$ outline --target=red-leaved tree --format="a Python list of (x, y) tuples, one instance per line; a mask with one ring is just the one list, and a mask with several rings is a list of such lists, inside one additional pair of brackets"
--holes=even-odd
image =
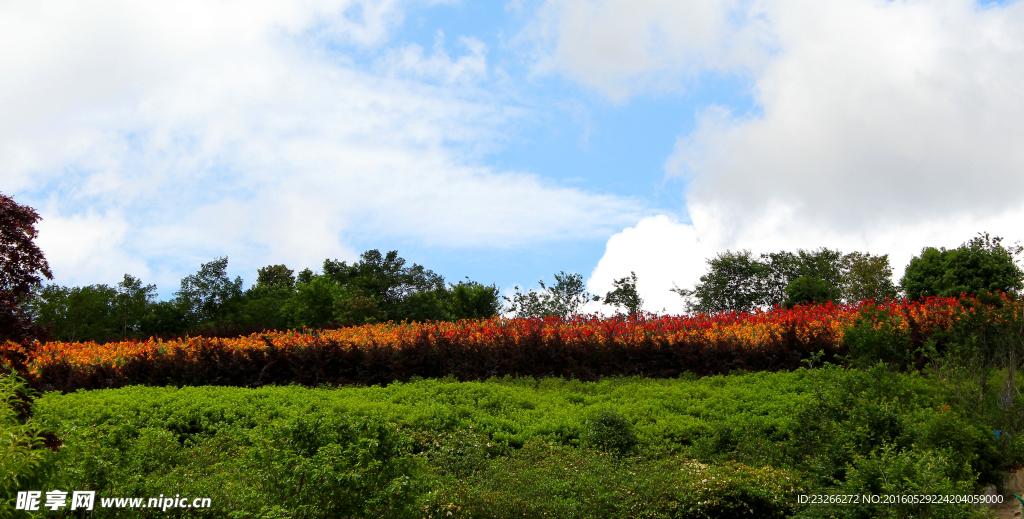
[(35, 210), (30, 207), (17, 204), (10, 197), (0, 194), (0, 343), (9, 340), (25, 343), (36, 339), (37, 331), (23, 305), (31, 295), (32, 288), (41, 284), (43, 278), (52, 279), (52, 273), (42, 251), (35, 245), (34, 241), (38, 233), (34, 225), (41, 219)]

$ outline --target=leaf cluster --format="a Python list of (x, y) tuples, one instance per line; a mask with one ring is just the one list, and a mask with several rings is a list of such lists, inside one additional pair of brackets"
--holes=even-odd
[(26, 485), (41, 483), (44, 473), (42, 465), (45, 458), (46, 439), (35, 424), (28, 423), (32, 413), (33, 391), (14, 373), (0, 375), (0, 517), (12, 517), (13, 501), (17, 490)]
[(1004, 293), (1016, 296), (1024, 287), (1024, 272), (1017, 263), (1017, 258), (1024, 249), (1019, 245), (1007, 247), (1002, 244), (1002, 238), (990, 236), (987, 232), (980, 234), (955, 249), (927, 247), (923, 249), (920, 255), (911, 259), (900, 282), (909, 299), (915, 300), (931, 296), (949, 296), (976, 295), (988, 293)]

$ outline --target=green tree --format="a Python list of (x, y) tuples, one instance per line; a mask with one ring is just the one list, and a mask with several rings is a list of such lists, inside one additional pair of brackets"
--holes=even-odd
[(822, 304), (830, 301), (835, 302), (839, 300), (840, 294), (836, 287), (830, 285), (823, 280), (808, 276), (804, 276), (796, 279), (786, 287), (787, 298), (785, 306), (790, 307), (800, 304)]
[(842, 256), (842, 287), (843, 299), (847, 302), (855, 302), (867, 300), (878, 300), (895, 299), (899, 297), (899, 289), (892, 281), (892, 268), (889, 263), (888, 255), (873, 256), (869, 253), (853, 252)]
[(296, 283), (310, 283), (312, 280), (315, 274), (313, 271), (307, 268), (299, 272), (299, 273), (296, 277)]
[(763, 306), (770, 307), (787, 304), (790, 296), (789, 286), (798, 279), (806, 277), (819, 280), (828, 288), (830, 300), (839, 301), (842, 282), (842, 268), (843, 254), (838, 250), (820, 248), (815, 250), (798, 249), (796, 253), (783, 251), (761, 255), (761, 260), (765, 267), (763, 271), (764, 278), (761, 283)]
[(138, 278), (125, 274), (123, 280), (116, 285), (111, 303), (110, 318), (118, 329), (121, 338), (137, 336), (141, 329), (143, 319), (151, 312), (151, 305), (155, 302), (156, 292), (156, 286), (152, 284), (144, 286)]
[(360, 256), (360, 260), (350, 265), (343, 261), (331, 260), (324, 261), (323, 274), (335, 280), (339, 285), (347, 287), (355, 298), (370, 298), (377, 302), (378, 307), (386, 316), (386, 320), (422, 320), (425, 305), (430, 306), (431, 296), (412, 297), (417, 294), (445, 291), (446, 286), (443, 277), (417, 264), (406, 265), (406, 260), (398, 256), (398, 251), (391, 251), (384, 255), (374, 249), (365, 252)]
[(856, 252), (844, 255), (840, 250), (821, 248), (814, 250), (782, 251), (755, 256), (748, 250), (736, 252), (726, 251), (708, 260), (709, 270), (692, 289), (677, 288), (671, 289), (686, 299), (688, 310), (694, 312), (712, 313), (726, 311), (750, 312), (754, 310), (795, 303), (791, 291), (799, 291), (797, 300), (806, 301), (819, 299), (837, 302), (852, 302), (867, 299), (891, 298), (896, 296), (887, 256), (877, 256)]
[(183, 333), (194, 326), (186, 309), (179, 305), (177, 300), (173, 299), (168, 301), (159, 301), (150, 305), (148, 313), (141, 319), (140, 324), (139, 336), (143, 337), (154, 336), (162, 337), (175, 336)]
[(461, 281), (457, 284), (449, 286), (447, 307), (448, 319), (453, 320), (489, 318), (501, 313), (501, 301), (498, 287), (494, 285), (484, 285), (467, 279), (466, 281)]
[(1024, 271), (1017, 265), (1016, 258), (1023, 251), (1020, 246), (1009, 247), (1003, 246), (1001, 237), (992, 237), (987, 233), (979, 233), (979, 235), (953, 250), (929, 247), (923, 249), (921, 255), (911, 259), (900, 282), (908, 298), (914, 300), (930, 296), (942, 297), (1001, 292), (1016, 296), (1024, 286)]
[(541, 279), (539, 283), (541, 289), (522, 292), (518, 286), (515, 287), (516, 292), (511, 299), (504, 297), (509, 304), (508, 311), (517, 317), (540, 317), (557, 316), (563, 318), (581, 314), (583, 305), (591, 301), (599, 301), (599, 297), (591, 294), (586, 290), (582, 275), (574, 273), (570, 274), (563, 271), (554, 275), (556, 283), (549, 288)]
[(195, 274), (187, 276), (181, 280), (181, 286), (174, 296), (175, 303), (183, 310), (186, 322), (191, 327), (216, 321), (228, 315), (241, 300), (243, 295), (241, 276), (231, 280), (226, 271), (229, 258), (223, 257), (201, 265), (200, 270)]
[(282, 311), (287, 318), (289, 326), (296, 328), (302, 327), (319, 328), (335, 325), (335, 301), (344, 297), (344, 289), (334, 278), (324, 275), (313, 275), (308, 282), (300, 282), (296, 284), (296, 290), (293, 296), (283, 304)]
[(393, 250), (385, 255), (375, 249), (361, 254), (360, 260), (351, 264), (336, 260), (325, 260), (321, 275), (307, 269), (298, 274), (295, 292), (283, 309), (290, 325), (312, 327), (357, 325), (389, 321), (410, 321), (449, 320), (491, 317), (500, 310), (497, 286), (485, 286), (469, 280), (452, 285), (446, 284), (443, 277), (417, 264), (410, 265)]
[(295, 277), (292, 270), (282, 264), (280, 265), (272, 265), (258, 269), (258, 273), (256, 287), (281, 287), (290, 289), (294, 287), (295, 283)]
[(278, 286), (268, 286), (256, 284), (245, 292), (241, 302), (233, 313), (227, 318), (237, 329), (245, 333), (273, 330), (285, 330), (289, 328), (288, 319), (283, 310), (285, 304), (295, 293), (294, 288)]
[(692, 312), (713, 313), (728, 311), (749, 312), (766, 305), (768, 301), (764, 287), (764, 281), (767, 276), (767, 266), (747, 250), (735, 252), (727, 251), (708, 260), (709, 272), (702, 276), (693, 289), (684, 289), (676, 287), (672, 290), (687, 300), (688, 310)]
[(333, 306), (335, 322), (340, 325), (353, 326), (383, 322), (387, 321), (389, 316), (380, 306), (377, 299), (357, 289), (342, 287), (340, 294), (335, 300)]
[(613, 281), (613, 290), (609, 291), (604, 298), (604, 302), (619, 309), (624, 309), (628, 315), (635, 318), (640, 314), (643, 304), (643, 300), (638, 293), (636, 285), (637, 279), (635, 272), (631, 271), (630, 276), (624, 277)]
[(29, 305), (36, 322), (49, 328), (51, 333), (57, 340), (69, 342), (86, 341), (105, 342), (117, 337), (119, 331), (112, 310), (117, 291), (109, 286), (100, 284), (81, 287), (64, 287), (56, 285), (48, 285), (39, 290)]
[(296, 279), (292, 270), (283, 265), (271, 265), (258, 269), (257, 282), (244, 293), (240, 302), (235, 306), (231, 314), (224, 318), (228, 328), (239, 333), (251, 333), (272, 330), (284, 330), (289, 328), (289, 319), (283, 310), (286, 302), (295, 294)]

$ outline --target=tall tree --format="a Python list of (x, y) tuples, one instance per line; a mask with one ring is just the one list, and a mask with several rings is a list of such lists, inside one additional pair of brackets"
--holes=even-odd
[(910, 300), (931, 296), (958, 296), (962, 294), (977, 294), (1001, 292), (1016, 296), (1024, 287), (1024, 272), (1017, 264), (1017, 258), (1024, 249), (1019, 245), (1009, 247), (1002, 245), (1002, 237), (993, 237), (986, 233), (980, 234), (955, 249), (925, 247), (920, 255), (911, 259), (900, 282)]
[(155, 301), (156, 295), (156, 284), (143, 285), (141, 280), (125, 273), (123, 280), (116, 285), (111, 307), (111, 320), (115, 324), (121, 338), (128, 338), (136, 335), (141, 331), (142, 321), (151, 312), (151, 306)]
[(467, 279), (451, 286), (448, 291), (447, 314), (446, 318), (450, 320), (491, 318), (501, 312), (501, 301), (498, 287), (494, 285), (484, 285)]
[(105, 342), (119, 336), (119, 327), (112, 313), (113, 302), (117, 295), (117, 291), (106, 285), (99, 284), (80, 287), (64, 287), (56, 285), (48, 285), (39, 290), (29, 305), (36, 322), (48, 326), (53, 336), (60, 341), (73, 342), (84, 341)]
[(278, 265), (272, 265), (258, 269), (258, 273), (256, 286), (263, 287), (282, 287), (290, 289), (294, 287), (295, 283), (295, 279), (294, 272), (282, 264)]
[(899, 295), (899, 287), (893, 283), (893, 272), (889, 262), (888, 255), (873, 255), (869, 253), (853, 252), (843, 256), (842, 265), (842, 287), (843, 299), (848, 302), (856, 302), (866, 300), (875, 300), (896, 299)]
[(449, 320), (490, 317), (500, 310), (497, 286), (485, 286), (468, 280), (452, 285), (446, 284), (443, 277), (417, 264), (410, 265), (393, 250), (384, 255), (377, 250), (369, 250), (362, 254), (359, 260), (351, 264), (344, 261), (325, 260), (321, 274), (305, 269), (298, 274), (294, 292), (282, 309), (290, 326), (322, 327), (327, 326), (347, 326), (389, 321), (410, 321)]
[(284, 265), (271, 265), (258, 269), (257, 282), (244, 293), (242, 301), (229, 318), (235, 330), (241, 333), (250, 333), (271, 330), (284, 330), (288, 328), (288, 317), (284, 311), (284, 305), (295, 293), (296, 280), (293, 271)]
[(437, 299), (437, 296), (416, 296), (420, 294), (436, 293), (445, 291), (446, 287), (443, 277), (418, 264), (407, 265), (406, 260), (400, 257), (397, 251), (391, 251), (382, 255), (379, 250), (374, 249), (365, 252), (360, 256), (360, 260), (350, 265), (343, 261), (329, 260), (324, 262), (323, 273), (349, 289), (357, 305), (361, 307), (368, 302), (365, 298), (371, 298), (386, 316), (386, 320), (416, 319), (417, 320), (442, 318), (433, 311), (425, 313), (424, 308), (427, 299)]
[(838, 291), (838, 287), (831, 286), (821, 279), (809, 276), (802, 276), (789, 283), (786, 287), (787, 298), (784, 305), (790, 307), (801, 304), (823, 304), (830, 301), (835, 302), (840, 299), (840, 295)]
[(613, 290), (609, 291), (604, 298), (604, 302), (619, 309), (624, 309), (629, 316), (634, 318), (640, 315), (643, 304), (643, 300), (640, 296), (637, 290), (637, 277), (635, 273), (631, 271), (630, 276), (624, 277), (613, 281)]
[(764, 286), (768, 277), (767, 266), (748, 250), (735, 252), (727, 251), (707, 260), (710, 267), (708, 273), (702, 276), (693, 289), (677, 288), (671, 289), (685, 299), (689, 311), (712, 313), (727, 311), (751, 312), (769, 303)]
[(236, 277), (233, 281), (226, 273), (229, 258), (224, 257), (202, 264), (198, 272), (182, 279), (179, 291), (175, 293), (175, 302), (184, 312), (187, 322), (193, 326), (211, 322), (223, 317), (232, 310), (231, 306), (239, 302), (243, 294), (241, 277)]
[(295, 328), (303, 327), (314, 328), (321, 328), (337, 324), (335, 302), (344, 296), (344, 289), (341, 284), (331, 277), (324, 275), (312, 275), (308, 281), (301, 281), (296, 284), (296, 291), (284, 304), (281, 311), (287, 318), (288, 326)]
[(42, 252), (34, 242), (38, 234), (35, 225), (41, 219), (33, 208), (15, 203), (10, 197), (0, 194), (0, 341), (11, 340), (23, 342), (33, 340), (40, 332), (32, 323), (30, 314), (26, 310), (25, 305), (33, 289), (40, 286), (43, 278), (52, 280), (52, 273)]
[[(811, 299), (818, 302), (829, 300), (837, 302), (842, 298), (842, 261), (843, 255), (840, 251), (823, 247), (815, 250), (798, 249), (796, 253), (785, 251), (760, 255), (764, 266), (765, 279), (762, 283), (763, 295), (763, 306), (768, 307), (794, 303), (790, 296), (796, 291), (805, 294), (810, 294), (806, 291), (810, 286), (824, 287), (824, 292), (815, 289), (814, 293), (818, 299), (827, 297), (823, 300)], [(802, 280), (800, 289), (794, 289), (789, 286), (802, 277), (818, 281)]]

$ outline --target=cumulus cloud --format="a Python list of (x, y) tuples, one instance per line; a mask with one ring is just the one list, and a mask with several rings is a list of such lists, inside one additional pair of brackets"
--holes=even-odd
[[(432, 51), (390, 42), (409, 2), (352, 0), (180, 2), (156, 3), (45, 0), (0, 5), (0, 152), (1, 190), (38, 207), (45, 220), (40, 239), (61, 283), (115, 282), (122, 272), (151, 276), (163, 289), (214, 256), (229, 255), (233, 268), (248, 272), (271, 262), (314, 267), (326, 257), (355, 258), (349, 239), (360, 236), (390, 236), (439, 247), (507, 247), (565, 238), (601, 236), (639, 217), (636, 201), (559, 186), (524, 172), (492, 170), (477, 159), (502, 141), (502, 127), (531, 114), (486, 92), (488, 78), (487, 47), (473, 38), (459, 38), (451, 51), (441, 38)], [(107, 230), (83, 232), (93, 224)]]
[[(755, 113), (734, 113), (730, 107), (706, 106), (699, 111), (694, 132), (680, 136), (673, 153), (666, 160), (666, 175), (684, 180), (690, 223), (678, 224), (696, 234), (689, 244), (710, 244), (713, 250), (749, 248), (762, 252), (786, 248), (827, 246), (891, 254), (897, 273), (911, 255), (927, 245), (955, 246), (984, 229), (1014, 239), (1023, 238), (1024, 156), (1024, 89), (1024, 2), (982, 6), (973, 1), (869, 0), (741, 2), (722, 0), (694, 5), (666, 0), (651, 0), (627, 14), (634, 1), (550, 0), (536, 23), (555, 28), (540, 64), (620, 100), (659, 89), (676, 77), (697, 77), (701, 71), (719, 70), (749, 78)], [(642, 245), (637, 236), (653, 224), (643, 222), (610, 240), (602, 265), (615, 263), (626, 236), (632, 236), (634, 257), (664, 246), (654, 242)], [(608, 284), (608, 268), (600, 265), (591, 284)], [(705, 269), (679, 275), (693, 280)]]
[(706, 267), (704, 258), (715, 253), (714, 244), (705, 242), (699, 238), (697, 231), (692, 225), (683, 224), (664, 215), (642, 219), (638, 224), (612, 236), (606, 246), (606, 251), (588, 280), (588, 291), (603, 296), (613, 289), (613, 281), (628, 276), (633, 272), (637, 274), (637, 290), (644, 299), (644, 308), (649, 311), (658, 312), (680, 313), (684, 311), (683, 299), (669, 290), (675, 286), (690, 287), (699, 277)]
[(764, 115), (738, 118), (715, 106), (703, 111), (697, 131), (681, 139), (668, 163), (668, 173), (692, 178), (689, 196), (692, 204), (713, 207), (737, 229), (778, 203), (792, 207), (798, 217), (817, 222), (837, 232), (863, 232), (896, 224), (917, 223), (955, 214), (962, 218), (988, 217), (1019, 207), (1024, 195), (1024, 148), (1018, 145), (1024, 137), (1024, 93), (1018, 86), (1024, 79), (1024, 3), (983, 9), (971, 2), (874, 2), (848, 0), (823, 3), (782, 2), (766, 11), (780, 42), (780, 52), (758, 73), (754, 95)]

